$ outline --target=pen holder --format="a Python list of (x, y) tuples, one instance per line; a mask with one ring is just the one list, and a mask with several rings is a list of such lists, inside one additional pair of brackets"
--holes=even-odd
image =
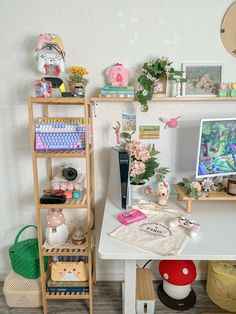
[(230, 92), (231, 97), (236, 97), (236, 89), (232, 89), (231, 87)]
[(228, 89), (218, 89), (218, 96), (221, 97), (227, 97), (228, 95)]

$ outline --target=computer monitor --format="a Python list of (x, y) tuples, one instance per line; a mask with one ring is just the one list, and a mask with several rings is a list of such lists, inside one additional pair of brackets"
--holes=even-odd
[(227, 176), (231, 175), (236, 174), (236, 118), (223, 118), (221, 119), (205, 119), (201, 120), (199, 140), (197, 160), (196, 175), (197, 178), (211, 177), (216, 176)]

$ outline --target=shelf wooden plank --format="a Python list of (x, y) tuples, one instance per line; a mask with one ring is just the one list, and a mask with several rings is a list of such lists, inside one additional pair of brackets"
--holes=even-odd
[[(86, 158), (86, 151), (84, 150), (60, 150), (56, 151), (34, 151), (31, 155), (35, 158)], [(89, 152), (90, 154), (93, 152), (93, 148), (91, 147), (90, 146)]]
[(46, 299), (89, 299), (89, 292), (46, 292)]
[(131, 102), (135, 101), (135, 98), (131, 97), (92, 97), (89, 99), (93, 102)]
[(66, 249), (67, 248), (60, 249), (62, 248), (53, 248), (49, 249), (44, 247), (42, 249), (42, 255), (45, 256), (88, 256), (88, 249), (68, 248)]
[(85, 208), (87, 207), (86, 204), (87, 195), (86, 192), (85, 192), (82, 199), (67, 199), (65, 203), (61, 204), (40, 204), (40, 202), (38, 202), (38, 208), (45, 209), (54, 209), (71, 208)]
[[(201, 102), (206, 101), (236, 101), (236, 97), (228, 97), (208, 96), (182, 96), (174, 97), (160, 96), (162, 97), (157, 97), (154, 99), (150, 101), (153, 102), (172, 102), (199, 101)], [(92, 97), (89, 99), (93, 102), (133, 102), (138, 100), (134, 98), (125, 98), (119, 97), (121, 98), (107, 97)]]
[[(72, 97), (61, 97), (55, 98), (53, 97), (49, 98), (31, 97), (30, 98), (31, 103), (45, 104), (52, 105), (83, 105), (85, 104), (85, 100), (84, 98)], [(89, 100), (87, 97), (86, 102), (87, 100), (87, 104), (89, 104)]]
[(173, 102), (192, 101), (199, 101), (197, 102), (206, 101), (236, 101), (236, 97), (227, 97), (209, 96), (179, 96), (177, 97), (158, 97), (151, 101), (158, 102)]
[(228, 194), (227, 192), (223, 191), (211, 191), (207, 197), (201, 197), (197, 199), (194, 198), (189, 196), (190, 195), (186, 194), (183, 187), (176, 184), (173, 185), (173, 186), (177, 193), (177, 197), (178, 201), (186, 201), (186, 211), (189, 213), (193, 212), (192, 211), (192, 201), (236, 201), (236, 197)]
[[(55, 209), (72, 208), (70, 209), (77, 208), (86, 208), (87, 206), (86, 202), (87, 200), (87, 196), (86, 189), (83, 194), (83, 195), (82, 199), (67, 199), (65, 203), (61, 204), (41, 204), (39, 200), (38, 202), (38, 206), (37, 207), (41, 209)], [(92, 202), (94, 198), (94, 191), (95, 190), (91, 189), (90, 196), (90, 202)]]
[[(41, 209), (57, 209), (72, 208), (70, 209), (77, 208), (86, 208), (87, 206), (86, 202), (87, 200), (87, 195), (86, 190), (83, 194), (83, 195), (82, 199), (67, 199), (65, 203), (61, 204), (41, 204), (39, 200), (38, 203), (37, 207)], [(90, 196), (90, 202), (92, 202), (94, 198), (94, 191), (95, 190), (91, 189)]]
[[(211, 191), (207, 197), (202, 197), (198, 198), (197, 201), (204, 201), (219, 200), (232, 201), (232, 200), (236, 201), (236, 197), (231, 195), (224, 191)], [(197, 200), (194, 198), (193, 198), (187, 195), (184, 191), (183, 187), (180, 186), (175, 184), (173, 186), (176, 191), (178, 195), (178, 199), (181, 200), (185, 201), (189, 200)]]

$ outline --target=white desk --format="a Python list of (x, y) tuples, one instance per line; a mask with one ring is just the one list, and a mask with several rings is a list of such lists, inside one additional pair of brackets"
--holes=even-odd
[(191, 217), (201, 224), (202, 230), (198, 237), (189, 241), (183, 250), (180, 255), (172, 256), (165, 256), (159, 255), (137, 248), (114, 239), (108, 235), (112, 231), (120, 225), (116, 218), (121, 211), (107, 199), (105, 206), (104, 214), (99, 245), (98, 251), (100, 259), (125, 260), (125, 277), (123, 303), (123, 314), (135, 314), (136, 290), (136, 260), (146, 260), (150, 259), (155, 260), (171, 259), (194, 260), (236, 260), (236, 203), (225, 201), (219, 202), (215, 201), (193, 202), (193, 211), (191, 215), (182, 210), (181, 203), (174, 198), (168, 202), (169, 208), (178, 209), (187, 217)]

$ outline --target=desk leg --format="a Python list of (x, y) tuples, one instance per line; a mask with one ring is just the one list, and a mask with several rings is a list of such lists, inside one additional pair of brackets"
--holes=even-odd
[(125, 260), (125, 280), (123, 288), (123, 314), (135, 314), (136, 312), (136, 260)]

